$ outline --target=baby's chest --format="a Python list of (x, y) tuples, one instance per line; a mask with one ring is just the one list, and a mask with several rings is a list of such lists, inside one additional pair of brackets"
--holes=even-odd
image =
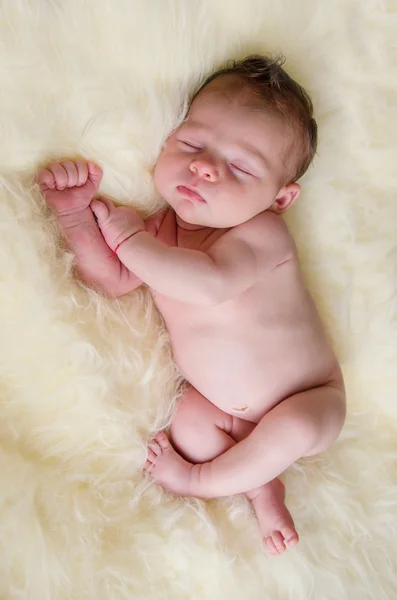
[(192, 303), (182, 302), (151, 290), (153, 298), (158, 309), (164, 318), (168, 331), (182, 341), (190, 344), (194, 343), (196, 339), (206, 337), (210, 340), (223, 337), (227, 338), (244, 336), (247, 340), (251, 333), (255, 336), (264, 319), (263, 310), (263, 299), (253, 289), (218, 305), (209, 306)]
[(159, 226), (156, 238), (167, 246), (178, 247), (206, 252), (215, 241), (225, 233), (226, 229), (214, 229), (205, 227), (195, 230), (188, 230), (178, 226), (176, 219), (175, 212), (169, 208)]

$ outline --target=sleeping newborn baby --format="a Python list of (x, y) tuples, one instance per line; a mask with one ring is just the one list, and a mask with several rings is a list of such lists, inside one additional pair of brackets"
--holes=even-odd
[(340, 367), (330, 347), (316, 308), (303, 282), (294, 242), (280, 214), (291, 206), (301, 192), (297, 181), (308, 168), (316, 151), (317, 131), (308, 94), (282, 70), (282, 60), (251, 56), (213, 74), (193, 98), (186, 120), (169, 135), (155, 166), (154, 182), (168, 206), (144, 222), (132, 207), (116, 206), (109, 198), (95, 197), (103, 173), (93, 162), (69, 161), (53, 164), (38, 172), (38, 181), (49, 205), (54, 209), (68, 245), (75, 254), (77, 271), (81, 279), (101, 292), (114, 297), (129, 293), (143, 283), (149, 287), (170, 335), (174, 357), (187, 383), (168, 435), (161, 431), (150, 444), (144, 468), (157, 483), (179, 495), (209, 498), (245, 493), (252, 503), (266, 550), (275, 555), (298, 543), (298, 535), (285, 502), (285, 488), (278, 476), (298, 459), (325, 451), (338, 437), (345, 419), (345, 392)]

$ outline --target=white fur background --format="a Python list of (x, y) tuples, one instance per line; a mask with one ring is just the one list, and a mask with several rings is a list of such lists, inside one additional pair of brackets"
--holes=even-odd
[[(397, 595), (397, 318), (396, 313), (397, 241), (395, 86), (397, 72), (395, 52), (396, 3), (388, 0), (302, 0), (5, 0), (0, 5), (0, 597), (5, 600), (141, 600), (261, 600), (390, 600)], [(36, 168), (55, 158), (80, 156), (98, 161), (105, 173), (101, 191), (149, 213), (162, 204), (152, 187), (151, 170), (165, 136), (180, 118), (183, 102), (207, 73), (228, 58), (269, 51), (283, 51), (288, 58), (285, 68), (312, 92), (320, 134), (319, 157), (303, 181), (304, 193), (286, 218), (298, 244), (304, 271), (344, 370), (348, 395), (348, 422), (339, 440), (329, 452), (299, 462), (286, 472), (289, 505), (302, 538), (298, 547), (277, 558), (264, 555), (254, 519), (243, 497), (208, 502), (177, 500), (144, 481), (140, 471), (149, 434), (165, 422), (177, 390), (178, 374), (171, 361), (167, 336), (145, 290), (115, 301), (102, 298), (76, 282), (71, 271), (71, 256), (61, 248), (57, 228), (31, 181)]]

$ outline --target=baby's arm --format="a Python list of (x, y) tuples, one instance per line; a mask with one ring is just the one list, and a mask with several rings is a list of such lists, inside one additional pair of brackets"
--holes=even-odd
[(125, 211), (125, 207), (116, 207), (109, 201), (93, 201), (92, 208), (98, 219), (98, 224), (109, 246), (116, 252), (123, 264), (132, 269), (149, 287), (160, 293), (180, 301), (206, 305), (215, 305), (235, 296), (247, 289), (254, 283), (257, 275), (255, 254), (249, 244), (235, 236), (224, 234), (221, 244), (215, 243), (218, 249), (213, 256), (201, 251), (176, 247), (170, 247), (149, 235), (133, 215), (128, 215)]
[(49, 205), (53, 208), (69, 249), (75, 253), (75, 267), (80, 278), (86, 283), (107, 295), (114, 296), (120, 296), (129, 292), (141, 285), (142, 281), (123, 265), (118, 258), (107, 245), (96, 222), (90, 206), (93, 197), (97, 192), (102, 176), (102, 171), (97, 165), (83, 161), (66, 161), (62, 163), (54, 163), (46, 169), (41, 169), (38, 174), (37, 180)]

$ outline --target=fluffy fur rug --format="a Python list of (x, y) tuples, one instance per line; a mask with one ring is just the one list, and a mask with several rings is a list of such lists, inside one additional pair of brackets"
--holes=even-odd
[[(164, 600), (262, 600), (390, 600), (397, 595), (397, 407), (396, 226), (397, 220), (395, 146), (395, 4), (386, 0), (339, 1), (237, 0), (14, 0), (0, 4), (0, 328), (0, 597), (5, 600)], [(205, 502), (172, 498), (141, 477), (148, 436), (168, 420), (177, 393), (178, 373), (171, 360), (167, 335), (145, 290), (113, 302), (98, 296), (72, 278), (72, 256), (61, 247), (57, 228), (32, 182), (36, 168), (52, 159), (81, 156), (99, 161), (105, 173), (101, 191), (150, 214), (163, 203), (152, 188), (151, 171), (163, 140), (179, 118), (184, 101), (207, 73), (229, 58), (270, 51), (287, 54), (286, 69), (311, 91), (320, 128), (319, 156), (303, 182), (303, 194), (286, 219), (298, 245), (306, 277), (344, 370), (348, 395), (348, 419), (340, 439), (329, 452), (300, 462), (286, 472), (288, 502), (301, 536), (300, 545), (279, 558), (264, 555), (255, 522), (243, 497)]]

